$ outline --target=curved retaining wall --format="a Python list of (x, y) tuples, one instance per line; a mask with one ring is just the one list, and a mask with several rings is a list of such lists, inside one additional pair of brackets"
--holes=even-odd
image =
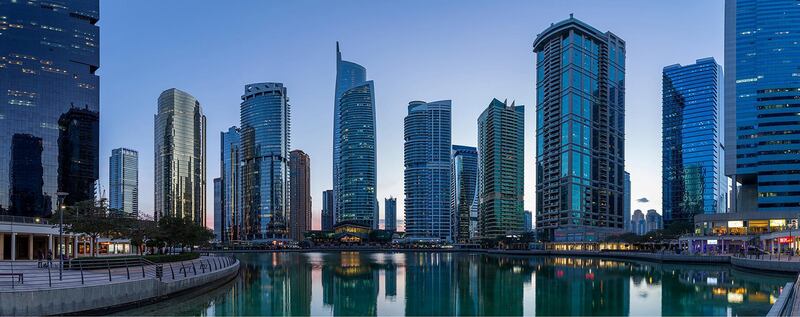
[(0, 292), (0, 316), (35, 315), (55, 315), (72, 314), (91, 311), (99, 311), (116, 307), (120, 307), (142, 302), (152, 301), (198, 287), (230, 280), (238, 274), (240, 264), (238, 260), (235, 264), (221, 270), (170, 282), (164, 282), (154, 279), (138, 280), (88, 286), (9, 292)]

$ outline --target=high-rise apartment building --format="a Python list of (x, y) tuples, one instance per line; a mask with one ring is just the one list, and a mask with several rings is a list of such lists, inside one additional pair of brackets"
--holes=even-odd
[(58, 5), (28, 1), (6, 1), (2, 4), (4, 25), (0, 42), (0, 92), (0, 171), (0, 212), (18, 216), (38, 217), (50, 215), (57, 204), (57, 192), (67, 192), (64, 203), (69, 205), (82, 200), (94, 199), (95, 186), (99, 175), (99, 77), (95, 74), (99, 67), (99, 0), (63, 2)]
[(800, 8), (794, 0), (726, 0), (725, 8), (725, 171), (738, 185), (732, 196), (732, 210), (736, 212), (769, 211), (800, 212), (800, 123), (797, 119), (800, 95), (800, 72), (797, 67), (800, 54)]
[(216, 240), (220, 242), (227, 242), (224, 236), (225, 230), (224, 224), (225, 216), (223, 210), (223, 201), (222, 178), (214, 178), (213, 181), (214, 196), (213, 199), (214, 207), (213, 205), (214, 221), (213, 232)]
[(626, 171), (624, 173), (624, 210), (623, 214), (624, 224), (624, 229), (627, 233), (631, 231), (630, 223), (631, 213), (631, 186), (630, 173)]
[(722, 67), (712, 58), (698, 59), (695, 64), (683, 66), (678, 64), (668, 66), (663, 69), (662, 86), (662, 201), (664, 220), (667, 224), (678, 222), (693, 224), (695, 214), (726, 213), (727, 195), (727, 179), (724, 175), (723, 120), (723, 109), (721, 105), (723, 95), (722, 78)]
[(657, 211), (653, 209), (649, 209), (645, 215), (646, 227), (646, 232), (649, 232), (663, 229), (663, 217)]
[(477, 148), (473, 147), (458, 145), (452, 145), (451, 172), (450, 204), (451, 240), (456, 243), (468, 243), (474, 237), (477, 229), (478, 207), (476, 203), (477, 187), (478, 161), (478, 155)]
[(479, 181), (478, 185), (479, 221), (479, 233), (481, 238), (488, 239), (519, 233), (523, 230), (524, 140), (524, 106), (509, 105), (494, 98), (478, 119), (478, 151)]
[(372, 81), (366, 81), (366, 71), (364, 67), (341, 59), (341, 53), (337, 42), (337, 71), (334, 107), (333, 158), (334, 217), (336, 222), (348, 221), (377, 228), (378, 220), (375, 215), (378, 209), (376, 196), (377, 186), (377, 168), (375, 102), (374, 85)]
[(335, 223), (334, 214), (334, 205), (333, 203), (334, 199), (333, 190), (325, 190), (322, 197), (323, 203), (322, 201), (323, 207), (321, 213), (321, 231), (332, 231)]
[(404, 194), (405, 228), (406, 236), (413, 239), (435, 239), (448, 240), (450, 236), (450, 193), (451, 127), (451, 100), (433, 102), (413, 101), (408, 104), (408, 114), (404, 120)]
[(290, 152), (289, 168), (290, 172), (290, 210), (289, 225), (290, 237), (295, 240), (299, 241), (304, 239), (304, 234), (311, 229), (312, 215), (312, 205), (310, 181), (310, 159), (308, 155), (301, 150), (294, 150)]
[(531, 232), (533, 227), (532, 228), (533, 222), (533, 215), (531, 211), (527, 210), (524, 211), (523, 231), (526, 232)]
[(189, 218), (198, 223), (205, 225), (206, 219), (206, 119), (199, 102), (195, 97), (181, 90), (171, 88), (161, 93), (158, 99), (158, 111), (154, 118), (155, 131), (154, 135), (155, 185), (155, 218), (172, 217)]
[(537, 205), (536, 226), (544, 239), (556, 241), (598, 241), (609, 235), (624, 231), (624, 171), (625, 85), (625, 42), (611, 32), (602, 32), (570, 15), (569, 19), (553, 24), (537, 36), (533, 44), (537, 67), (537, 122), (536, 177)]
[(396, 210), (397, 204), (396, 198), (390, 197), (385, 199), (384, 206), (384, 230), (393, 231), (397, 231), (397, 220), (396, 216), (397, 214)]
[(242, 205), (241, 196), (241, 153), (240, 149), (241, 135), (240, 130), (235, 127), (231, 127), (226, 131), (220, 132), (220, 205), (220, 209), (221, 242), (227, 243), (233, 241), (244, 240)]
[(138, 194), (138, 152), (134, 150), (123, 148), (118, 148), (113, 150), (109, 162), (109, 209), (117, 211), (127, 215), (138, 215), (139, 209)]
[(240, 108), (240, 160), (241, 194), (244, 238), (248, 240), (255, 241), (285, 238), (288, 233), (287, 219), (290, 209), (289, 171), (288, 167), (290, 140), (290, 106), (286, 88), (280, 83), (255, 83), (246, 85)]

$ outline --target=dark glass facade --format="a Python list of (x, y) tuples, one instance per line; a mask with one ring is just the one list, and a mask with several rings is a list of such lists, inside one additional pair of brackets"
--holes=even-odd
[(99, 102), (99, 78), (95, 73), (99, 66), (99, 3), (95, 0), (57, 1), (40, 2), (2, 0), (0, 4), (0, 211), (22, 216), (48, 216), (56, 204), (56, 192), (68, 192), (65, 203), (70, 204), (80, 200), (93, 199), (99, 169), (98, 136)]
[(112, 154), (109, 160), (109, 208), (128, 215), (135, 215), (139, 213), (138, 196), (138, 152), (134, 150), (123, 148), (112, 149)]
[(621, 232), (624, 228), (624, 196), (625, 42), (610, 32), (602, 32), (571, 16), (566, 20), (553, 24), (537, 36), (534, 45), (537, 60), (536, 169), (536, 226), (544, 239), (562, 241), (594, 241), (601, 235)]
[(397, 231), (397, 202), (396, 198), (390, 197), (385, 199), (384, 208), (384, 230)]
[(310, 182), (310, 159), (308, 155), (301, 150), (292, 150), (290, 154), (289, 168), (290, 172), (290, 216), (289, 220), (290, 226), (290, 237), (295, 240), (299, 241), (304, 239), (304, 234), (311, 229), (312, 215), (312, 206)]
[(334, 224), (334, 214), (333, 212), (334, 208), (333, 201), (334, 199), (333, 190), (324, 190), (322, 198), (323, 202), (322, 203), (323, 205), (321, 213), (321, 230), (326, 231), (332, 231)]
[(723, 123), (722, 94), (722, 67), (712, 58), (699, 59), (695, 64), (683, 66), (677, 64), (663, 68), (662, 87), (662, 201), (665, 223), (669, 224), (677, 221), (689, 224), (693, 223), (694, 215), (726, 212), (727, 179), (724, 175)]
[(241, 138), (239, 129), (231, 126), (228, 130), (220, 133), (220, 156), (221, 160), (220, 165), (220, 179), (221, 219), (219, 224), (221, 227), (220, 233), (222, 242), (242, 240), (243, 216), (241, 212), (241, 191), (240, 162), (240, 140)]
[(475, 203), (476, 190), (477, 186), (478, 162), (478, 155), (477, 148), (473, 147), (458, 145), (452, 145), (451, 172), (451, 199), (450, 203), (451, 215), (451, 238), (454, 243), (467, 243), (472, 239), (477, 228), (477, 207)]
[(408, 114), (404, 120), (404, 159), (405, 227), (406, 237), (414, 239), (433, 239), (450, 240), (450, 185), (451, 179), (450, 170), (451, 148), (451, 100), (433, 102), (413, 101), (408, 104)]
[(288, 235), (288, 220), (290, 204), (289, 171), (289, 151), (290, 107), (286, 88), (280, 83), (257, 83), (246, 85), (240, 109), (241, 123), (241, 171), (242, 209), (245, 240), (258, 240), (284, 238)]
[(740, 185), (731, 197), (734, 202), (732, 209), (737, 212), (760, 211), (787, 211), (800, 212), (800, 118), (800, 44), (800, 6), (794, 0), (727, 0), (725, 10), (725, 127), (726, 173)]

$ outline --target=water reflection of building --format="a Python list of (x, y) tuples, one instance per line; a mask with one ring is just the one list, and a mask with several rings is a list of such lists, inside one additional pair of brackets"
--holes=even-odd
[(629, 283), (630, 270), (625, 263), (620, 262), (592, 259), (545, 258), (536, 275), (536, 315), (628, 315), (630, 302), (629, 297), (630, 288)]
[(530, 282), (532, 268), (525, 264), (526, 258), (511, 258), (491, 256), (479, 258), (483, 261), (479, 265), (478, 274), (480, 299), (478, 315), (523, 315), (523, 285), (526, 281)]
[(327, 256), (322, 269), (323, 303), (332, 307), (333, 316), (373, 316), (377, 315), (377, 296), (379, 291), (378, 278), (378, 271), (373, 269), (371, 261), (364, 255), (357, 252), (344, 252), (340, 254)]
[(36, 216), (44, 216), (48, 214), (50, 209), (47, 205), (47, 200), (42, 192), (43, 180), (43, 175), (42, 156), (43, 148), (42, 139), (29, 134), (13, 134), (11, 144), (10, 173), (10, 210), (12, 215), (33, 217)]
[(77, 202), (95, 199), (95, 184), (99, 176), (99, 113), (87, 108), (71, 108), (59, 118), (58, 122), (60, 130), (58, 140), (59, 147), (58, 162), (58, 177), (59, 191), (70, 193), (64, 199), (64, 204), (71, 205)]
[(448, 315), (453, 315), (455, 291), (452, 272), (453, 266), (453, 253), (410, 253), (406, 260), (405, 281), (406, 305), (405, 310), (406, 315), (413, 316)]
[(394, 299), (397, 295), (397, 267), (396, 263), (392, 260), (388, 260), (384, 270), (385, 288), (385, 297), (389, 299)]

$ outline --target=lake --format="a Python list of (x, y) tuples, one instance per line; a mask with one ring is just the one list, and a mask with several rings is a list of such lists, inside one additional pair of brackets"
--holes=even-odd
[(493, 255), (480, 253), (400, 252), (390, 253), (354, 252), (294, 253), (264, 253), (235, 255), (241, 262), (241, 273), (232, 281), (216, 289), (192, 292), (158, 303), (117, 313), (123, 315), (192, 315), (215, 316), (246, 315), (334, 315), (338, 316), (369, 315), (415, 316), (422, 315), (562, 315), (643, 315), (654, 316), (703, 315), (710, 316), (765, 315), (785, 284), (795, 278), (790, 275), (778, 275), (743, 271), (727, 266), (684, 265), (586, 258)]

